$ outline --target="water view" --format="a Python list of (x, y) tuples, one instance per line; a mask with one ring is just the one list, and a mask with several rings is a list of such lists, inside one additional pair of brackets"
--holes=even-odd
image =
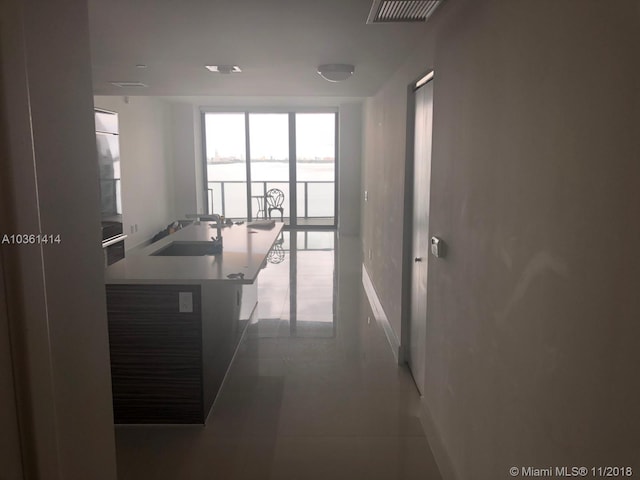
[[(335, 214), (335, 169), (336, 113), (239, 113), (206, 113), (205, 118), (207, 165), (208, 204), (210, 212), (221, 213), (230, 218), (246, 218), (248, 214), (247, 195), (247, 175), (246, 146), (248, 141), (251, 154), (249, 163), (251, 182), (250, 189), (252, 214), (255, 218), (265, 192), (272, 188), (278, 188), (285, 194), (284, 217), (290, 217), (291, 192), (289, 152), (295, 147), (296, 187), (296, 209), (298, 218), (332, 218)], [(294, 143), (289, 137), (290, 121), (296, 131)]]
[[(315, 162), (311, 163), (297, 162), (297, 212), (299, 217), (333, 217), (335, 212), (334, 185), (335, 172), (333, 163), (323, 162)], [(224, 184), (225, 199), (224, 204), (225, 216), (243, 218), (247, 216), (246, 193), (246, 167), (244, 162), (231, 163), (207, 164), (210, 194), (209, 202), (213, 201), (213, 212), (222, 212), (222, 185)], [(289, 167), (288, 162), (279, 162), (260, 161), (251, 163), (252, 195), (264, 195), (265, 191), (271, 188), (279, 188), (285, 195), (284, 216), (289, 218), (290, 210), (288, 203), (290, 198), (289, 173)], [(255, 216), (258, 206), (258, 199), (253, 199), (252, 209)], [(305, 213), (305, 195), (306, 199), (306, 216)]]

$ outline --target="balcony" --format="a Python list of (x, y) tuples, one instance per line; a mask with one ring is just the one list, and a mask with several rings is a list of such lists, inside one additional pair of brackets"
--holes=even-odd
[[(211, 181), (207, 183), (207, 207), (209, 213), (219, 213), (228, 218), (239, 219), (253, 219), (266, 217), (268, 213), (261, 208), (264, 204), (264, 195), (270, 188), (277, 188), (283, 191), (285, 196), (284, 211), (284, 217), (285, 223), (303, 226), (307, 225), (320, 226), (335, 226), (335, 182), (326, 180), (312, 181), (296, 181), (296, 210), (297, 216), (295, 224), (291, 218), (291, 206), (290, 183), (287, 179), (281, 181), (269, 181), (251, 182), (251, 202), (247, 203), (247, 182), (241, 181)], [(272, 215), (279, 216), (279, 211)]]

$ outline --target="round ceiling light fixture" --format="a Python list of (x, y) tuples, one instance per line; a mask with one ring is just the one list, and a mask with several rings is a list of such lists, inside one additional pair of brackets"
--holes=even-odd
[(354, 73), (355, 69), (354, 65), (348, 64), (325, 64), (317, 67), (317, 73), (321, 76), (326, 80), (332, 82), (338, 82), (343, 81), (351, 77)]

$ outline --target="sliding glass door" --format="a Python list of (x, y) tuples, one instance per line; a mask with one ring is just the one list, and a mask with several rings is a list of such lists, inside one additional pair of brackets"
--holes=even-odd
[[(274, 218), (290, 218), (289, 203), (290, 196), (289, 183), (289, 115), (285, 113), (249, 113), (250, 164), (251, 191), (252, 201), (252, 218), (266, 218), (271, 213)], [(274, 189), (280, 190), (283, 194), (282, 213), (278, 210), (269, 210), (269, 202), (274, 202), (267, 197), (267, 193)]]
[[(234, 219), (281, 218), (289, 225), (301, 227), (335, 227), (337, 223), (336, 157), (337, 145), (337, 115), (336, 111), (274, 112), (265, 111), (215, 112), (205, 111), (203, 115), (207, 213), (219, 213)], [(274, 209), (268, 192), (274, 189), (283, 200), (278, 209)]]
[(212, 115), (204, 115), (205, 145), (205, 157), (206, 195), (207, 213), (218, 213), (230, 218), (246, 218), (248, 205), (247, 194), (246, 142), (245, 117), (244, 113), (223, 113)]
[(297, 223), (301, 225), (333, 225), (335, 220), (336, 188), (335, 176), (336, 170), (336, 113), (296, 113), (295, 118), (296, 140), (295, 144), (296, 152), (297, 216)]

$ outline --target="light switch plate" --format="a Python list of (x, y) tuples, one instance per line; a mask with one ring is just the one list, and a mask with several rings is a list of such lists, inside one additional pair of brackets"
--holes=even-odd
[(192, 292), (179, 292), (179, 313), (193, 313), (193, 297)]

